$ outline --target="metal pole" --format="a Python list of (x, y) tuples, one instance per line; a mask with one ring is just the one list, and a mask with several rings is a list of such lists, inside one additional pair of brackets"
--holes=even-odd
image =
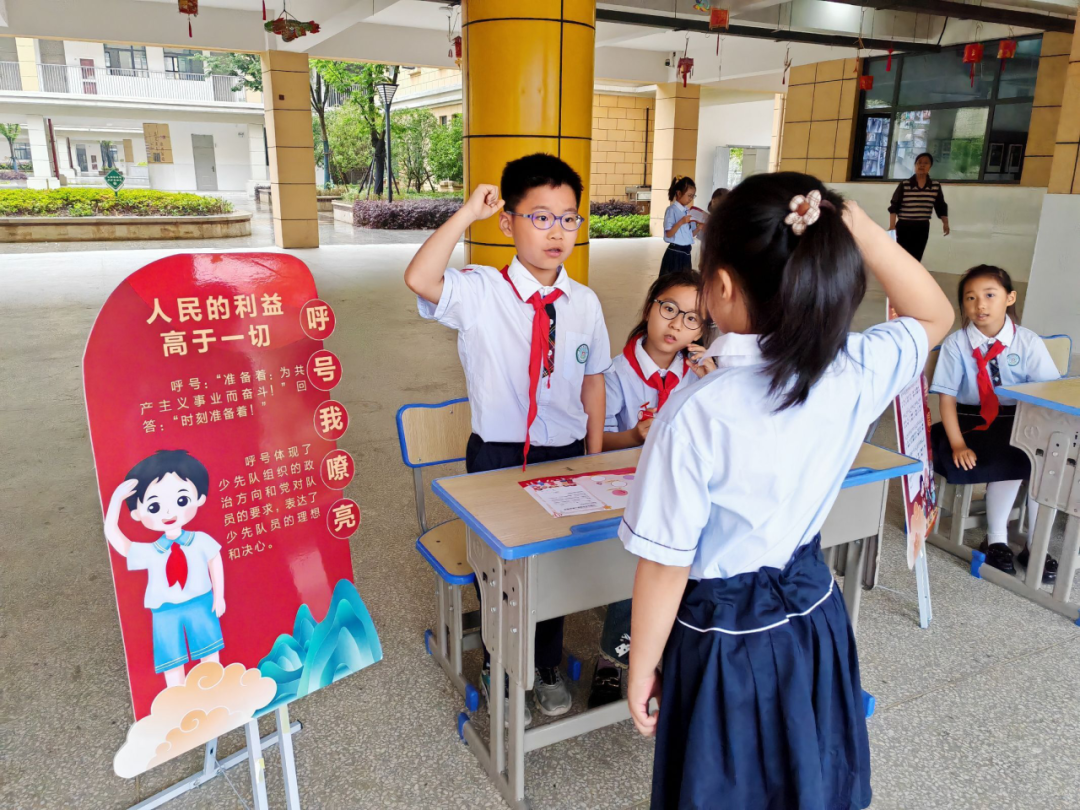
[(386, 103), (384, 108), (385, 122), (385, 139), (386, 169), (388, 202), (393, 202), (393, 176), (392, 171), (391, 138), (390, 103)]

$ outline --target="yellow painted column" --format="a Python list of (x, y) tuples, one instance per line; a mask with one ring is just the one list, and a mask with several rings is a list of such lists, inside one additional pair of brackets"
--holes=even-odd
[(1071, 34), (1060, 32), (1045, 32), (1042, 37), (1035, 92), (1022, 168), (1021, 186), (1047, 188), (1055, 151), (1056, 139), (1063, 101), (1063, 96), (1073, 38)]
[(845, 182), (848, 178), (853, 155), (855, 129), (854, 125), (859, 101), (858, 78), (860, 71), (860, 60), (849, 58), (793, 67), (789, 74), (789, 89), (785, 103), (783, 127), (780, 140), (779, 170), (804, 172), (815, 176), (824, 182)]
[(38, 91), (40, 88), (37, 67), (38, 58), (35, 40), (31, 38), (15, 37), (22, 91)]
[[(506, 162), (538, 151), (558, 155), (581, 175), (584, 189), (579, 211), (586, 219), (577, 234), (575, 250), (565, 265), (570, 276), (587, 284), (589, 255), (588, 230), (596, 0), (532, 0), (528, 3), (511, 3), (504, 0), (462, 0), (465, 194), (481, 183), (498, 184)], [(502, 268), (515, 255), (512, 241), (500, 233), (497, 216), (474, 224), (466, 234), (466, 261)]]
[(1080, 21), (1079, 19), (1073, 37), (1065, 79), (1059, 120), (1048, 187), (1048, 194), (1080, 194)]
[(657, 85), (653, 154), (652, 191), (650, 211), (650, 231), (653, 236), (663, 236), (663, 221), (665, 212), (669, 203), (667, 193), (673, 177), (687, 175), (694, 178), (700, 190), (712, 183), (695, 177), (700, 103), (700, 86), (691, 84), (684, 88), (680, 81)]
[(283, 248), (311, 248), (319, 245), (313, 137), (311, 119), (308, 54), (271, 50), (262, 54), (263, 95), (267, 143), (269, 154), (273, 223), (276, 246)]

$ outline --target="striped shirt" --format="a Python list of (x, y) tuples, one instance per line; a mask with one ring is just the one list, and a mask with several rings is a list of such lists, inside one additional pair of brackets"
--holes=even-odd
[(948, 206), (944, 199), (941, 184), (928, 177), (925, 187), (920, 188), (915, 175), (899, 183), (893, 195), (889, 208), (889, 213), (897, 215), (899, 220), (908, 221), (928, 221), (934, 212), (941, 218), (948, 217)]

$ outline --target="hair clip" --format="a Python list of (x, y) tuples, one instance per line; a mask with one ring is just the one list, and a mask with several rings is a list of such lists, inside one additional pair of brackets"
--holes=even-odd
[(795, 235), (800, 236), (804, 233), (807, 227), (815, 223), (820, 218), (820, 208), (823, 204), (831, 208), (831, 203), (823, 201), (820, 191), (812, 190), (806, 196), (797, 195), (791, 200), (789, 207), (791, 212), (784, 219), (785, 224), (790, 225)]

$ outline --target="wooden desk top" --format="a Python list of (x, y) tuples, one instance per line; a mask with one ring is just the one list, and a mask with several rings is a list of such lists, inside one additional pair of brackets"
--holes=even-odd
[(1011, 398), (1031, 403), (1048, 409), (1080, 416), (1080, 377), (1072, 377), (1053, 381), (1000, 387), (996, 389)]
[[(437, 479), (432, 484), (432, 489), (472, 530), (476, 532), (505, 559), (515, 559), (610, 538), (616, 534), (624, 510), (600, 512), (593, 515), (553, 518), (519, 483), (539, 478), (636, 467), (642, 448), (624, 450), (533, 465), (523, 472), (520, 467)], [(842, 488), (861, 485), (922, 471), (921, 462), (890, 450), (863, 443)]]

